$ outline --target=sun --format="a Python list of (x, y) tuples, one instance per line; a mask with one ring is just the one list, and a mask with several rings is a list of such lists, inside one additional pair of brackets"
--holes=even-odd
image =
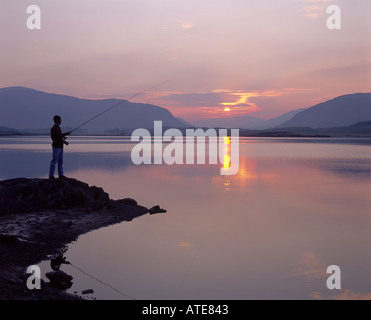
[(225, 106), (224, 111), (227, 112), (231, 111), (230, 107), (226, 107)]

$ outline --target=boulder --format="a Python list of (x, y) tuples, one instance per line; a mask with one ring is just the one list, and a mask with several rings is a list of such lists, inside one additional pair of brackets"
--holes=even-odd
[(161, 206), (157, 205), (155, 206), (154, 206), (151, 208), (149, 210), (150, 215), (160, 213), (166, 213), (166, 210), (159, 207)]
[(93, 294), (94, 292), (94, 290), (92, 289), (85, 289), (87, 290), (82, 290), (82, 295), (89, 294)]
[(45, 277), (46, 276), (50, 281), (50, 285), (59, 289), (64, 290), (65, 290), (71, 287), (73, 278), (71, 275), (69, 275), (62, 271), (58, 270), (46, 273)]

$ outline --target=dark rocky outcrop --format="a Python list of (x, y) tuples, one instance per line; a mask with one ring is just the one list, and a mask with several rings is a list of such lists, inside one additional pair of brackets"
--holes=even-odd
[(83, 182), (69, 178), (48, 180), (50, 179), (36, 179), (18, 178), (15, 179), (0, 181), (0, 214), (10, 214), (22, 212), (31, 212), (49, 209), (83, 208), (91, 210), (101, 210), (110, 202), (109, 195), (103, 189), (95, 186), (90, 186)]
[[(0, 181), (0, 257), (0, 299), (69, 299), (73, 298), (55, 289), (55, 285), (61, 289), (68, 287), (70, 283), (66, 277), (62, 279), (58, 276), (62, 276), (58, 268), (53, 268), (53, 272), (49, 274), (50, 286), (43, 284), (43, 290), (27, 290), (25, 282), (28, 277), (25, 273), (28, 266), (41, 262), (64, 251), (69, 243), (76, 240), (80, 235), (96, 229), (125, 221), (129, 221), (142, 215), (166, 212), (165, 210), (156, 205), (149, 209), (139, 205), (134, 199), (128, 198), (113, 201), (101, 187), (91, 186), (78, 180), (69, 178), (61, 179), (36, 179), (18, 178), (9, 180)], [(60, 261), (56, 259), (56, 266)]]
[(45, 275), (49, 280), (50, 281), (50, 285), (57, 288), (61, 290), (65, 290), (71, 287), (73, 283), (72, 284), (73, 277), (60, 270), (54, 270), (50, 272), (49, 272)]

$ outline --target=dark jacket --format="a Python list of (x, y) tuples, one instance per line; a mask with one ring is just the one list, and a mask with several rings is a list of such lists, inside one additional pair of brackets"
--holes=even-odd
[(56, 148), (63, 148), (64, 144), (64, 139), (65, 135), (63, 134), (62, 133), (60, 126), (56, 124), (54, 124), (54, 125), (51, 129), (51, 136), (52, 142), (53, 140), (52, 146)]

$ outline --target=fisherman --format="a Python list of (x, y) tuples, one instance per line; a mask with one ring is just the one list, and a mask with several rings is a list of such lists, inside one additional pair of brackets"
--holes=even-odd
[(55, 166), (58, 162), (58, 172), (59, 178), (66, 178), (63, 173), (63, 150), (64, 144), (68, 145), (68, 142), (66, 140), (66, 136), (70, 134), (71, 132), (62, 133), (60, 126), (62, 122), (61, 116), (55, 115), (53, 119), (55, 123), (51, 129), (51, 138), (53, 142), (52, 145), (53, 154), (52, 155), (52, 159), (50, 163), (49, 175), (49, 179), (54, 179)]

